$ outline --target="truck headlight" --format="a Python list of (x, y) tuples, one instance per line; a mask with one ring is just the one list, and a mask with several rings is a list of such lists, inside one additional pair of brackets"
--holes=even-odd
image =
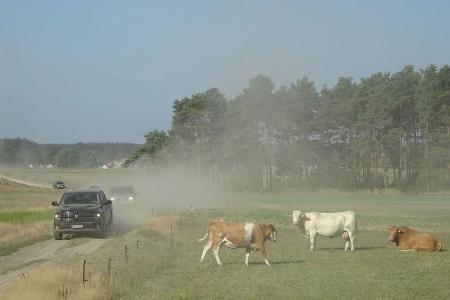
[(59, 214), (55, 214), (54, 217), (56, 219), (60, 219), (60, 215)]
[(97, 218), (100, 218), (101, 216), (100, 212), (99, 214), (98, 212), (96, 215)]
[(129, 201), (133, 201), (135, 199), (131, 196), (129, 197), (128, 198)]
[(110, 200), (113, 201), (116, 199), (113, 197), (111, 197)]

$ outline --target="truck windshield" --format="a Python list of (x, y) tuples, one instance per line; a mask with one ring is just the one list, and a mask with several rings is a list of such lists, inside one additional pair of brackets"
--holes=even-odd
[(87, 192), (79, 192), (77, 193), (65, 193), (62, 197), (60, 204), (99, 204), (100, 202), (100, 197), (97, 193)]

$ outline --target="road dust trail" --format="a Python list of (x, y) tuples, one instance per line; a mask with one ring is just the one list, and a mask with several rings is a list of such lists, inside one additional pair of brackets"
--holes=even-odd
[(72, 246), (70, 245), (71, 241), (69, 240), (62, 240), (58, 241), (54, 240), (48, 240), (25, 247), (14, 253), (0, 258), (0, 289), (4, 288), (10, 283), (18, 277), (23, 276), (24, 273), (44, 264), (49, 262), (61, 260), (80, 254), (84, 255), (88, 255), (99, 249), (109, 239), (82, 239), (82, 243)]

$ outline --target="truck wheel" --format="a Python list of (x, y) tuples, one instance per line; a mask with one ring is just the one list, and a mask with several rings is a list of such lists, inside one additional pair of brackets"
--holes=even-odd
[(99, 233), (100, 238), (106, 238), (107, 236), (107, 227), (105, 223), (103, 223), (102, 226), (100, 234)]
[(63, 234), (59, 233), (54, 232), (54, 239), (57, 240), (62, 240), (62, 235)]

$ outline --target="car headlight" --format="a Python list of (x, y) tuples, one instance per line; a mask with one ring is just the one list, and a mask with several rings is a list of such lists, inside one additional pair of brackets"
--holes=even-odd
[(98, 212), (96, 215), (97, 218), (100, 218), (101, 216), (100, 212), (99, 214)]

